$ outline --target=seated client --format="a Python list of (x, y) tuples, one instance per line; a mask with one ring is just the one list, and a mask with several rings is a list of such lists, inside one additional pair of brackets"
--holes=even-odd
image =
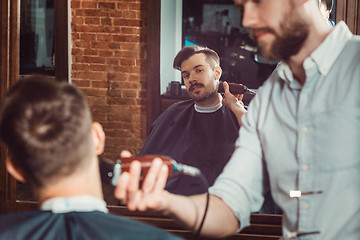
[(103, 197), (97, 156), (103, 152), (105, 135), (100, 124), (92, 121), (86, 99), (79, 89), (70, 84), (57, 82), (47, 77), (41, 76), (31, 76), (18, 81), (15, 85), (7, 94), (2, 102), (0, 113), (0, 138), (7, 145), (9, 154), (6, 160), (6, 166), (9, 173), (16, 179), (30, 184), (40, 205), (40, 210), (11, 214), (0, 217), (0, 239), (130, 239), (179, 239), (160, 229), (138, 222), (108, 213)]

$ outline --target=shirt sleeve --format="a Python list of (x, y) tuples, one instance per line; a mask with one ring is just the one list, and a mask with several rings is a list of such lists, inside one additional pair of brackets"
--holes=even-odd
[(264, 190), (264, 180), (267, 179), (266, 171), (264, 165), (261, 145), (258, 134), (257, 125), (258, 114), (260, 109), (260, 97), (259, 91), (250, 104), (248, 113), (243, 116), (243, 125), (240, 129), (239, 136), (235, 144), (235, 150), (231, 158), (221, 174), (217, 179), (214, 185), (209, 190), (209, 192), (221, 198), (233, 211), (240, 222), (240, 230), (249, 225), (250, 223), (250, 214), (260, 209), (264, 200), (263, 194)]

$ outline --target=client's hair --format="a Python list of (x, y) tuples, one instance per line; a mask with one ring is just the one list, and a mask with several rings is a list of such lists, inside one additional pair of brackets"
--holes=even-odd
[(216, 68), (215, 67), (220, 65), (220, 60), (218, 54), (213, 50), (209, 48), (202, 46), (189, 46), (181, 49), (178, 53), (174, 60), (173, 64), (173, 68), (180, 70), (182, 62), (188, 59), (194, 55), (197, 54), (202, 53), (206, 55), (208, 63), (209, 63), (212, 68)]
[(64, 82), (57, 82), (52, 78), (44, 76), (28, 76), (18, 81), (9, 91), (5, 97), (0, 110), (0, 137), (8, 147), (10, 156), (14, 165), (20, 169), (28, 182), (36, 186), (41, 187), (51, 182), (55, 181), (60, 177), (67, 176), (76, 171), (78, 168), (86, 166), (86, 161), (93, 152), (91, 133), (91, 127), (92, 121), (90, 111), (85, 97), (77, 87)]

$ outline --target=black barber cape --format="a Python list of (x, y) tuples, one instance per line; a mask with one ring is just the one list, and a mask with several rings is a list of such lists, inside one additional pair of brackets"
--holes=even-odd
[[(234, 150), (235, 142), (238, 136), (239, 126), (237, 119), (231, 110), (224, 106), (212, 113), (199, 113), (194, 108), (194, 102), (192, 99), (171, 105), (153, 124), (145, 143), (139, 155), (151, 154), (166, 155), (181, 163), (199, 168), (207, 180), (210, 187), (214, 183), (215, 179), (219, 175), (230, 158)], [(202, 193), (206, 192), (207, 187), (203, 183), (200, 178), (176, 174), (169, 178), (166, 188), (170, 192), (178, 194), (187, 195)]]
[(138, 239), (151, 240), (167, 239), (175, 240), (180, 238), (154, 227), (138, 222), (118, 216), (98, 211), (86, 212), (53, 213), (49, 211), (38, 210), (24, 213), (18, 213), (0, 217), (0, 239), (9, 240), (88, 240), (113, 240), (117, 239), (130, 240), (140, 240)]

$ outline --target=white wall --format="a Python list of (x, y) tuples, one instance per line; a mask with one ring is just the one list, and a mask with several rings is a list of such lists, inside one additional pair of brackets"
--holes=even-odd
[(176, 81), (181, 82), (181, 76), (180, 72), (172, 67), (174, 58), (182, 46), (182, 0), (161, 0), (161, 13), (160, 54), (160, 93), (162, 94), (166, 92), (168, 86), (171, 81)]

